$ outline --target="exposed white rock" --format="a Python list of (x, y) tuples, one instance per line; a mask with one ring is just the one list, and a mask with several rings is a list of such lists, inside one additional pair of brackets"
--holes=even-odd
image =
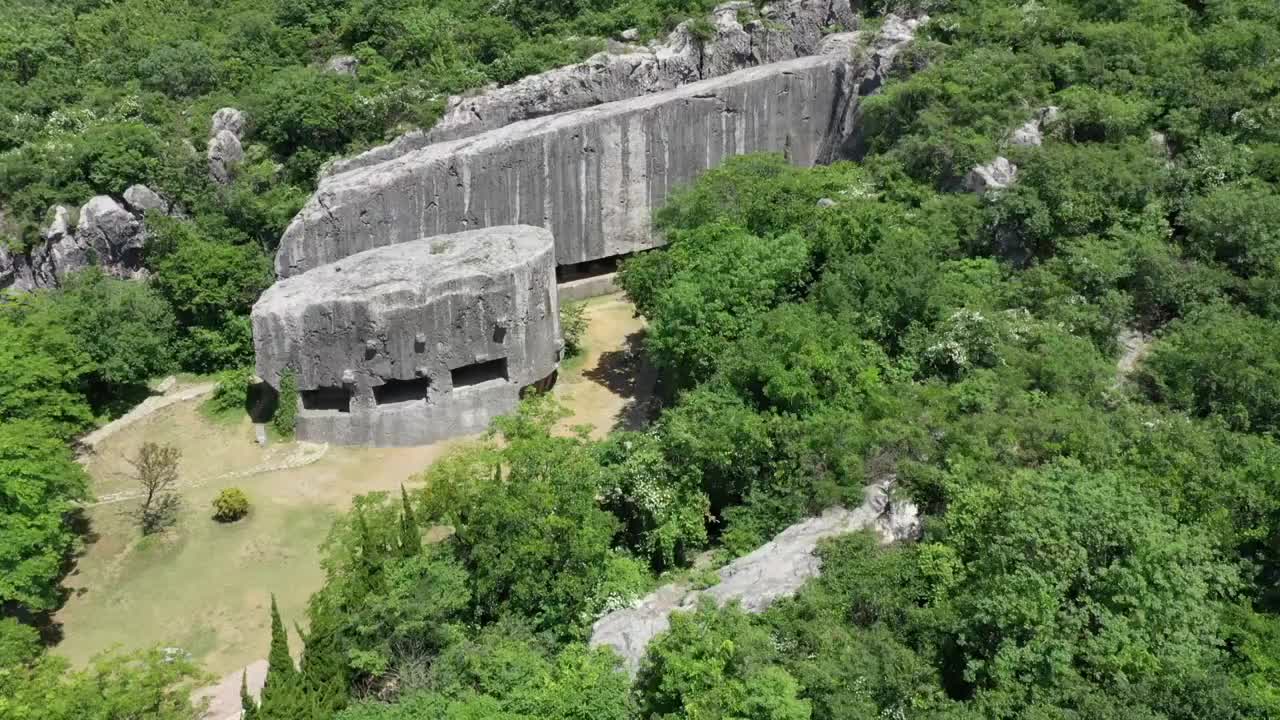
[(225, 107), (216, 111), (212, 117), (211, 122), (210, 138), (214, 137), (221, 131), (225, 130), (240, 138), (243, 133), (246, 121), (244, 113), (236, 108)]
[(991, 192), (1006, 189), (1015, 182), (1017, 173), (1017, 166), (1003, 156), (999, 156), (992, 161), (975, 167), (966, 176), (964, 180), (964, 189), (979, 195), (984, 195)]
[(669, 628), (671, 613), (695, 609), (704, 595), (722, 606), (737, 601), (746, 612), (761, 613), (778, 599), (795, 595), (806, 582), (820, 574), (822, 562), (814, 553), (819, 541), (861, 530), (873, 530), (884, 544), (918, 536), (920, 529), (919, 511), (912, 503), (891, 500), (892, 479), (866, 487), (864, 503), (856, 509), (833, 508), (819, 516), (793, 525), (753, 552), (730, 563), (719, 571), (720, 582), (700, 592), (679, 584), (663, 586), (630, 607), (607, 614), (594, 623), (590, 640), (591, 647), (610, 646), (623, 658), (625, 667), (633, 674), (637, 671), (650, 641)]
[(359, 61), (355, 56), (349, 55), (338, 55), (329, 59), (324, 66), (325, 70), (332, 73), (354, 77), (358, 75)]
[(169, 204), (158, 194), (145, 185), (135, 184), (124, 191), (123, 198), (126, 205), (133, 213), (140, 215), (149, 210), (156, 210), (162, 212), (168, 212)]
[(1154, 153), (1164, 159), (1168, 160), (1172, 160), (1173, 155), (1167, 137), (1164, 133), (1153, 130), (1150, 134), (1149, 139), (1149, 146)]
[(226, 184), (231, 181), (234, 169), (243, 159), (243, 148), (239, 138), (228, 130), (220, 130), (210, 141), (207, 152), (210, 176), (214, 181), (220, 184)]
[[(860, 96), (879, 88), (887, 71), (924, 19), (905, 21), (890, 17), (884, 24), (888, 32), (828, 40), (835, 52), (742, 69), (731, 74), (601, 105), (523, 121), (469, 137), (434, 144), (420, 132), (336, 165), (285, 232), (276, 261), (277, 272), (282, 278), (369, 248), (477, 227), (521, 223), (548, 227), (556, 237), (558, 264), (572, 264), (644, 250), (662, 241), (651, 233), (650, 218), (669, 192), (731, 156), (755, 152), (781, 152), (794, 164), (805, 166), (859, 154)], [(585, 73), (582, 65), (561, 70)]]
[(632, 42), (638, 39), (639, 35), (638, 29), (634, 28), (630, 28), (621, 32), (620, 39), (627, 42)]
[(1052, 106), (1041, 109), (1029, 120), (1021, 126), (1013, 131), (1009, 141), (1011, 145), (1022, 147), (1038, 147), (1043, 144), (1045, 131), (1059, 116), (1059, 108)]
[(215, 183), (226, 184), (232, 180), (234, 168), (243, 160), (244, 153), (241, 141), (246, 121), (244, 113), (236, 108), (224, 107), (215, 112), (211, 121), (210, 138), (206, 153), (210, 177)]
[(292, 221), (281, 240), (276, 262), (277, 273), (284, 278), (363, 250), (471, 228), (515, 224), (539, 225), (551, 230), (556, 239), (558, 264), (573, 264), (635, 252), (662, 242), (651, 230), (652, 213), (671, 191), (732, 156), (755, 152), (779, 152), (800, 167), (837, 159), (857, 98), (850, 90), (851, 66), (844, 57), (814, 56), (752, 68), (659, 93), (521, 122), (472, 137), (433, 144), (379, 163), (323, 178), (315, 194)]

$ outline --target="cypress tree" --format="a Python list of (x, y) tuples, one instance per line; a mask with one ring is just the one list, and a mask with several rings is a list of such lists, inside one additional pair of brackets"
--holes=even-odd
[(247, 671), (242, 671), (242, 684), (240, 692), (242, 709), (241, 720), (255, 720), (257, 714), (258, 708), (257, 704), (250, 694), (247, 687)]
[(304, 638), (304, 647), (300, 671), (303, 690), (309, 702), (324, 719), (345, 707), (348, 698), (349, 678), (342, 645), (338, 634), (322, 628), (318, 628)]
[(287, 633), (284, 628), (278, 609), (276, 600), (273, 593), (271, 604), (271, 641), (268, 659), (268, 673), (265, 687), (270, 687), (274, 680), (280, 683), (293, 678), (297, 671), (289, 651)]
[(374, 538), (361, 510), (357, 508), (355, 512), (356, 530), (360, 547), (360, 557), (358, 563), (364, 577), (365, 588), (367, 592), (374, 592), (380, 587), (381, 569), (384, 556), (383, 548)]
[(289, 652), (287, 635), (280, 617), (276, 601), (273, 594), (271, 612), (271, 643), (268, 659), (268, 670), (258, 709), (254, 716), (258, 720), (304, 720), (311, 715), (299, 713), (306, 704), (297, 670)]
[(403, 557), (411, 557), (421, 554), (423, 547), (419, 527), (409, 498), (405, 489), (402, 484), (402, 512), (400, 524), (400, 550)]

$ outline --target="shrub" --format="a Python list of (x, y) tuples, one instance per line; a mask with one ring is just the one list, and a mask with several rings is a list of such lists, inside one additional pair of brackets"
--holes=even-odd
[(233, 487), (222, 490), (213, 501), (214, 519), (220, 522), (234, 522), (246, 516), (251, 508), (247, 497), (242, 490)]
[(292, 370), (285, 370), (282, 374), (280, 379), (278, 404), (271, 422), (276, 431), (281, 435), (287, 437), (292, 436), (295, 428), (299, 400), (296, 378)]
[(566, 357), (575, 357), (584, 350), (583, 339), (587, 325), (585, 314), (585, 303), (578, 302), (561, 305), (560, 310), (560, 322), (562, 335), (564, 342), (564, 352)]
[(216, 387), (206, 406), (209, 411), (217, 415), (227, 415), (247, 411), (248, 407), (249, 393), (253, 376), (253, 369), (245, 367), (228, 370), (218, 374)]

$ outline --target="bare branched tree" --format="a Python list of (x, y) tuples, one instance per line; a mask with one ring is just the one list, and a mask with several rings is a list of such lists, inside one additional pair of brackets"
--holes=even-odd
[(135, 458), (129, 461), (134, 469), (135, 477), (143, 490), (143, 498), (139, 506), (129, 513), (138, 523), (144, 535), (149, 535), (160, 531), (174, 524), (180, 505), (180, 498), (174, 490), (178, 479), (178, 465), (182, 452), (174, 446), (148, 442), (143, 444)]

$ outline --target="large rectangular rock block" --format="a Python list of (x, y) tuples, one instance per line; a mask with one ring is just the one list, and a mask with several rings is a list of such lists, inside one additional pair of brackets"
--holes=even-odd
[(468, 229), (514, 224), (536, 225), (553, 231), (558, 265), (568, 265), (647, 249), (659, 242), (650, 229), (652, 214), (671, 192), (731, 156), (768, 151), (784, 153), (793, 164), (807, 166), (832, 161), (848, 132), (856, 96), (847, 55), (820, 55), (751, 68), (664, 92), (516, 123), (469, 138), (431, 145), (381, 163), (326, 177), (284, 234), (276, 261), (277, 273), (284, 278), (365, 250)]
[(252, 311), (257, 373), (277, 389), (286, 368), (294, 373), (301, 398), (296, 433), (302, 440), (378, 446), (417, 445), (485, 429), (492, 417), (515, 409), (522, 389), (554, 377), (561, 350), (552, 235), (543, 228), (505, 226), (424, 239), (362, 252), (276, 283), (262, 295)]

